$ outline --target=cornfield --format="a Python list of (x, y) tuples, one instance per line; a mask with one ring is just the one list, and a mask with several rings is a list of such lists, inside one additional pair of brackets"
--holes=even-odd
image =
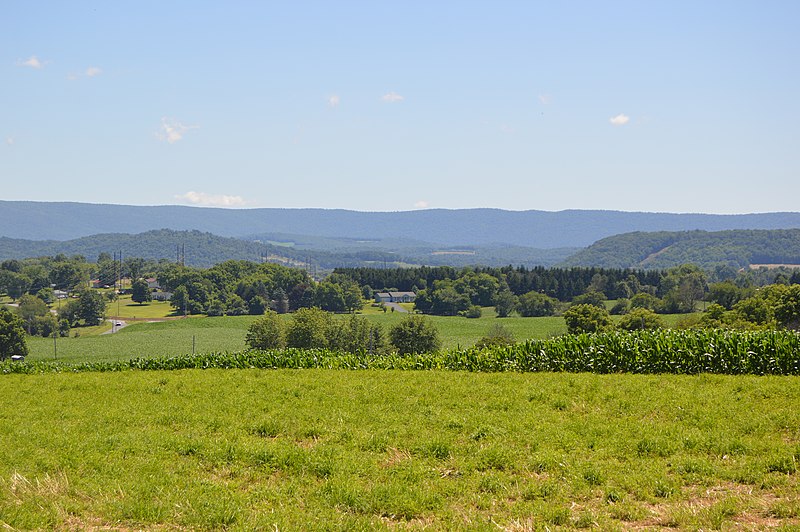
[(354, 354), (324, 350), (291, 349), (270, 351), (248, 351), (186, 355), (164, 358), (133, 358), (127, 361), (71, 364), (51, 362), (6, 362), (0, 364), (0, 373), (24, 373), (227, 368), (290, 369), (315, 368), (358, 370), (367, 369), (480, 371), (485, 372), (560, 372), (697, 374), (702, 373), (770, 375), (800, 375), (800, 335), (790, 331), (736, 331), (718, 330), (686, 331), (663, 329), (652, 331), (620, 332), (596, 334), (568, 335), (498, 347), (460, 349), (414, 355), (372, 355), (365, 353)]

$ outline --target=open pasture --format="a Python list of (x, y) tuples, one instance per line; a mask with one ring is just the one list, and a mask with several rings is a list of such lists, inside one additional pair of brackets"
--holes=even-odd
[(23, 375), (0, 377), (0, 525), (17, 529), (156, 528), (312, 529), (423, 528), (507, 529), (597, 527), (604, 529), (667, 527), (715, 529), (799, 526), (800, 380), (795, 377), (670, 376), (306, 370), (190, 370), (182, 371)]
[[(70, 362), (95, 361), (109, 361), (139, 357), (172, 356), (192, 352), (193, 343), (196, 352), (240, 351), (245, 348), (245, 336), (247, 328), (258, 317), (252, 316), (232, 317), (193, 317), (153, 323), (134, 323), (113, 334), (60, 338), (56, 340), (56, 350), (52, 338), (29, 337), (30, 360), (53, 360), (57, 354), (59, 360)], [(488, 332), (494, 322), (503, 325), (520, 341), (530, 338), (544, 338), (566, 332), (564, 320), (560, 317), (528, 318), (515, 317), (499, 319), (487, 315), (479, 319), (432, 316), (428, 318), (438, 327), (444, 348), (469, 347)], [(389, 312), (385, 314), (365, 314), (366, 318), (382, 325), (387, 334), (390, 327), (401, 320), (406, 314)]]

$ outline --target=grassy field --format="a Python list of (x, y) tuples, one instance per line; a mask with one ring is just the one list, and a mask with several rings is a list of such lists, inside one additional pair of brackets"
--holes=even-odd
[[(110, 324), (99, 328), (75, 329), (81, 337), (57, 338), (55, 351), (53, 339), (33, 337), (27, 339), (30, 352), (29, 360), (52, 360), (57, 356), (59, 360), (70, 362), (93, 361), (110, 361), (135, 357), (168, 356), (191, 353), (194, 345), (195, 352), (237, 351), (246, 348), (244, 340), (247, 328), (256, 317), (250, 316), (234, 317), (192, 317), (155, 323), (134, 323), (113, 334), (99, 334), (110, 330)], [(492, 309), (484, 309), (484, 315), (478, 319), (469, 319), (461, 317), (428, 317), (439, 329), (444, 348), (466, 347), (472, 345), (487, 332), (493, 324), (499, 323), (511, 332), (518, 341), (533, 338), (545, 338), (566, 332), (565, 321), (560, 317), (527, 318), (515, 317), (497, 319)], [(386, 331), (406, 315), (399, 313), (365, 313), (368, 319), (382, 325)], [(681, 315), (662, 317), (671, 326)]]
[(131, 299), (131, 295), (120, 295), (118, 300), (108, 304), (107, 309), (107, 315), (121, 318), (122, 319), (145, 319), (164, 318), (170, 316), (174, 316), (174, 311), (169, 302), (163, 301), (155, 301), (143, 304), (134, 303)]
[(191, 370), (170, 372), (138, 372), (3, 376), (0, 388), (0, 525), (14, 529), (162, 528), (317, 529), (412, 528), (510, 530), (564, 527), (614, 529), (669, 527), (713, 529), (800, 527), (800, 410), (800, 379), (782, 377), (658, 376), (565, 374), (487, 374), (458, 372)]

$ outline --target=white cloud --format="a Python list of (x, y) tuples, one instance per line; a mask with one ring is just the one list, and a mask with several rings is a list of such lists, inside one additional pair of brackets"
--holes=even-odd
[(620, 114), (609, 119), (610, 123), (615, 126), (621, 126), (626, 124), (630, 121), (630, 117), (624, 114)]
[(193, 205), (203, 206), (224, 207), (234, 207), (243, 206), (247, 203), (241, 196), (223, 195), (217, 195), (200, 192), (190, 191), (184, 194), (173, 196), (177, 199)]
[(337, 95), (330, 95), (327, 100), (330, 107), (338, 107), (340, 103), (340, 97)]
[(199, 129), (199, 126), (187, 126), (172, 118), (163, 117), (160, 130), (155, 134), (158, 139), (172, 144), (182, 139), (186, 132), (192, 129)]
[(400, 102), (404, 100), (404, 97), (392, 91), (382, 96), (382, 100), (385, 102), (391, 103)]
[(429, 207), (429, 202), (425, 200), (420, 200), (414, 203), (414, 207), (417, 208), (424, 209)]
[(94, 77), (102, 73), (102, 69), (98, 67), (90, 67), (86, 69), (85, 73), (87, 77)]
[(23, 66), (30, 67), (36, 69), (41, 69), (45, 64), (36, 57), (38, 56), (33, 55), (28, 59), (23, 61), (23, 60), (18, 61), (17, 64), (19, 66)]
[(551, 95), (547, 94), (542, 94), (538, 95), (538, 97), (539, 102), (543, 105), (548, 105), (552, 103), (552, 99)]
[(6, 139), (6, 143), (8, 146), (12, 146), (13, 145), (15, 141), (14, 137), (10, 136), (7, 136)]

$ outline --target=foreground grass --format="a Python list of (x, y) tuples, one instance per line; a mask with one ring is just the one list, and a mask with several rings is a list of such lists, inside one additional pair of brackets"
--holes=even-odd
[(21, 529), (116, 527), (120, 528), (159, 527), (265, 529), (355, 529), (403, 526), (470, 529), (579, 527), (624, 528), (666, 526), (693, 528), (800, 526), (800, 502), (797, 463), (800, 458), (800, 379), (793, 377), (663, 376), (564, 374), (479, 374), (457, 372), (189, 370), (172, 372), (138, 372), (2, 376), (0, 390), (0, 525)]

